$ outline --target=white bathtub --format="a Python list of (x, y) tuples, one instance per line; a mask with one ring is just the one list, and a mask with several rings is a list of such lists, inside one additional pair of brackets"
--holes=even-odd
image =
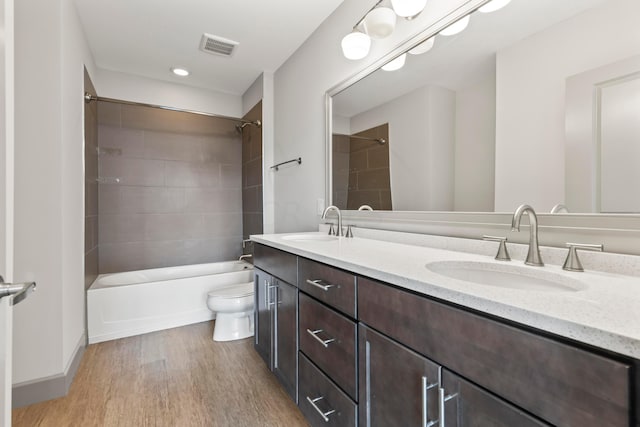
[(253, 266), (243, 261), (230, 261), (214, 263), (162, 268), (100, 275), (96, 279), (87, 292), (87, 311), (89, 343), (95, 343), (210, 320), (216, 316), (206, 306), (207, 292), (226, 285), (253, 281)]

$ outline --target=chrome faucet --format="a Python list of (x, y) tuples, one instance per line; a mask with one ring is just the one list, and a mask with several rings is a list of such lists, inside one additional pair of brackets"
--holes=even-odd
[(331, 211), (335, 211), (337, 215), (338, 219), (338, 229), (335, 235), (342, 236), (344, 235), (342, 228), (342, 218), (340, 209), (333, 205), (327, 207), (324, 211), (322, 215), (322, 219), (325, 219), (327, 214)]
[(538, 241), (538, 228), (537, 217), (533, 208), (529, 205), (523, 204), (518, 207), (514, 213), (512, 220), (512, 231), (520, 231), (520, 224), (521, 218), (524, 213), (528, 213), (529, 217), (530, 231), (529, 249), (526, 257), (525, 264), (535, 266), (545, 266), (541, 258)]

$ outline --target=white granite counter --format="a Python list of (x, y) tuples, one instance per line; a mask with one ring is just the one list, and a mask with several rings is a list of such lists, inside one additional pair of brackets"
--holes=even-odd
[(507, 264), (539, 271), (531, 274), (552, 273), (563, 276), (568, 282), (579, 281), (585, 288), (577, 291), (528, 290), (477, 284), (451, 278), (431, 272), (424, 265), (438, 261), (465, 261), (504, 264), (488, 256), (357, 237), (351, 238), (340, 238), (329, 241), (298, 241), (286, 239), (287, 234), (251, 236), (253, 241), (286, 251), (423, 294), (444, 300), (607, 350), (640, 359), (640, 278), (596, 271), (588, 271), (577, 273), (563, 271), (560, 266), (530, 267), (517, 260)]

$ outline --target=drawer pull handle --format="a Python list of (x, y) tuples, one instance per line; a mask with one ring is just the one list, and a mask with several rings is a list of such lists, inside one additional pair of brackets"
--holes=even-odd
[(422, 427), (431, 427), (438, 424), (439, 420), (429, 421), (428, 416), (428, 391), (438, 386), (438, 383), (429, 384), (426, 376), (422, 376)]
[(335, 339), (322, 340), (318, 335), (320, 333), (324, 331), (322, 329), (318, 330), (313, 330), (307, 329), (307, 333), (308, 333), (315, 339), (319, 342), (326, 348), (327, 348), (329, 344), (335, 341)]
[(327, 283), (319, 279), (317, 280), (313, 280), (307, 279), (306, 282), (307, 283), (311, 285), (321, 289), (326, 292), (327, 291), (331, 288), (335, 286)]
[(307, 400), (317, 412), (318, 412), (325, 422), (329, 422), (329, 420), (328, 416), (336, 412), (335, 410), (331, 410), (326, 412), (323, 412), (315, 403), (325, 398), (323, 397), (318, 397), (314, 399), (311, 399), (308, 395), (306, 398)]

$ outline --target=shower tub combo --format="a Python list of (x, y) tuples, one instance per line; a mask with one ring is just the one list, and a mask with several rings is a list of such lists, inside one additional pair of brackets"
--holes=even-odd
[(207, 306), (207, 292), (232, 285), (253, 282), (253, 266), (243, 261), (229, 261), (223, 262), (172, 267), (99, 275), (87, 292), (87, 309), (89, 344), (146, 333), (215, 319), (215, 315)]

